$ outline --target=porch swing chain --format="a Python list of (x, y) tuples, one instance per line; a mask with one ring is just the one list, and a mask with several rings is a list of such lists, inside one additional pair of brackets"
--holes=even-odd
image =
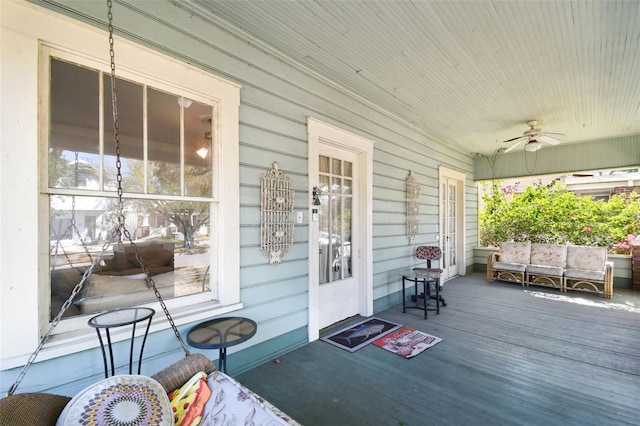
[[(67, 310), (83, 287), (84, 283), (93, 273), (94, 268), (102, 260), (114, 237), (118, 236), (118, 244), (122, 244), (122, 235), (126, 237), (131, 244), (137, 260), (142, 267), (148, 284), (153, 290), (177, 339), (188, 357), (190, 353), (177, 328), (162, 297), (142, 260), (139, 252), (132, 240), (129, 232), (125, 226), (125, 218), (124, 214), (120, 150), (116, 92), (115, 85), (115, 63), (112, 18), (112, 0), (107, 0), (108, 10), (108, 21), (110, 52), (113, 113), (114, 125), (114, 134), (118, 188), (117, 192), (118, 198), (118, 225), (103, 245), (99, 254), (93, 258), (89, 267), (84, 273), (79, 283), (75, 286), (46, 331), (41, 337), (38, 345), (18, 374), (14, 382), (7, 391), (7, 396), (12, 396), (17, 389), (31, 366)], [(72, 212), (72, 224), (75, 228), (75, 217)], [(72, 206), (75, 213), (75, 199)], [(76, 168), (78, 163), (76, 153)]]
[(116, 177), (118, 184), (117, 192), (118, 198), (118, 225), (117, 229), (118, 239), (118, 244), (122, 245), (122, 235), (124, 235), (130, 243), (133, 249), (137, 262), (141, 265), (147, 281), (147, 285), (152, 287), (155, 295), (177, 339), (180, 343), (185, 353), (188, 357), (190, 353), (178, 330), (172, 317), (156, 285), (142, 259), (138, 249), (133, 242), (130, 234), (125, 225), (125, 221), (122, 184), (121, 159), (119, 132), (119, 124), (117, 106), (116, 77), (115, 57), (113, 31), (113, 27), (112, 0), (107, 0), (108, 12), (108, 24), (110, 63), (111, 77), (111, 88), (113, 119), (117, 174)]
[[(93, 263), (93, 257), (85, 242), (85, 239), (80, 232), (77, 226), (76, 219), (76, 196), (72, 194), (71, 201), (71, 214), (70, 225), (66, 228), (65, 233), (69, 230), (72, 232), (72, 235), (76, 235), (80, 241), (84, 250), (85, 254), (89, 260), (90, 263)], [(74, 166), (74, 188), (78, 188), (79, 181), (78, 176), (79, 155), (77, 150), (75, 153)], [(67, 250), (62, 247), (62, 251), (68, 265), (73, 265), (74, 263), (71, 259)], [(56, 257), (57, 255), (57, 250), (60, 245), (60, 237), (58, 234), (56, 244)], [(77, 266), (72, 266), (75, 270), (80, 270)], [(62, 237), (64, 237), (63, 233)]]

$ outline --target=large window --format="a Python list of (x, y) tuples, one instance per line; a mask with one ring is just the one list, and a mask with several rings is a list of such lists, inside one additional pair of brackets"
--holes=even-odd
[[(43, 114), (47, 120), (46, 149), (47, 179), (43, 194), (48, 197), (50, 304), (48, 319), (53, 319), (95, 259), (101, 258), (65, 313), (66, 318), (127, 306), (154, 303), (157, 299), (145, 277), (147, 271), (164, 300), (181, 299), (174, 306), (218, 300), (216, 255), (220, 249), (214, 219), (220, 217), (218, 188), (222, 174), (215, 166), (221, 164), (219, 98), (207, 97), (139, 75), (117, 77), (116, 84), (119, 144), (115, 143), (111, 75), (98, 64), (66, 52), (45, 48), (48, 74)], [(127, 233), (116, 232), (119, 223), (124, 223)], [(122, 203), (118, 195), (119, 181), (123, 190)]]
[[(86, 269), (90, 260), (84, 249), (85, 245), (94, 259), (100, 242), (105, 240), (115, 219), (114, 151), (111, 131), (108, 38), (107, 32), (25, 2), (0, 2), (3, 18), (0, 30), (2, 65), (0, 80), (2, 89), (1, 172), (2, 232), (0, 236), (0, 336), (0, 364), (3, 370), (23, 365), (50, 326), (54, 301), (60, 303), (76, 280), (76, 271)], [(116, 36), (115, 49), (123, 173), (125, 222), (132, 237), (158, 265), (148, 264), (177, 326), (240, 309), (239, 258), (239, 120), (240, 86), (206, 71)], [(108, 302), (98, 285), (75, 300), (72, 313), (59, 323), (37, 357), (42, 361), (93, 348), (99, 343), (87, 322), (98, 302)], [(110, 244), (95, 279), (121, 286), (108, 301), (123, 306), (134, 303), (149, 305), (157, 311), (152, 324), (152, 331), (170, 328), (157, 302), (147, 299), (152, 290), (130, 294), (137, 275), (125, 270), (139, 268), (124, 247)], [(198, 49), (198, 64), (205, 66), (216, 57)], [(51, 287), (52, 270), (63, 276), (59, 286)], [(105, 273), (123, 259), (121, 275)], [(175, 109), (158, 123), (159, 108)], [(126, 333), (111, 336), (115, 342), (126, 338)], [(65, 231), (74, 222), (78, 230)]]

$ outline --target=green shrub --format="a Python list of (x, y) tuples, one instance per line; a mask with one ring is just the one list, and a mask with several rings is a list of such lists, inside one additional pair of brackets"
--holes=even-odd
[(504, 241), (529, 241), (533, 242), (603, 246), (608, 248), (611, 253), (629, 254), (629, 241), (640, 235), (640, 195), (635, 192), (625, 195), (614, 195), (608, 201), (596, 200), (589, 196), (579, 197), (561, 185), (556, 180), (546, 185), (539, 183), (526, 187), (522, 193), (516, 193), (517, 185), (502, 187), (498, 181), (488, 184), (483, 195), (484, 207), (480, 214), (480, 244), (484, 246), (495, 246)]

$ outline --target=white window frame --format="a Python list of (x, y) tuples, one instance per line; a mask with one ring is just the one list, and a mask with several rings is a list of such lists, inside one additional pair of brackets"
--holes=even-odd
[[(48, 52), (52, 49), (83, 59), (80, 65), (109, 70), (108, 37), (106, 32), (31, 5), (2, 2), (3, 19), (1, 32), (3, 71), (0, 75), (3, 105), (12, 105), (12, 112), (19, 120), (3, 110), (0, 148), (13, 162), (2, 161), (2, 177), (19, 176), (20, 182), (0, 179), (0, 188), (11, 188), (2, 194), (1, 217), (14, 217), (16, 232), (5, 222), (1, 222), (0, 253), (12, 253), (0, 259), (0, 297), (2, 301), (0, 361), (4, 369), (22, 365), (37, 345), (41, 334), (49, 328), (50, 281), (48, 272), (49, 230), (49, 200), (47, 176), (48, 116), (38, 107), (49, 90), (46, 69), (49, 65)], [(240, 86), (197, 69), (146, 48), (115, 37), (116, 75), (208, 103), (219, 104), (217, 130), (220, 144), (215, 150), (218, 154), (212, 166), (216, 174), (213, 193), (217, 203), (211, 218), (212, 247), (211, 286), (217, 286), (217, 297), (197, 295), (168, 300), (167, 304), (177, 326), (241, 308), (239, 273), (239, 121)], [(39, 355), (38, 360), (49, 359), (97, 346), (95, 332), (86, 325), (89, 314), (63, 320)], [(151, 332), (170, 327), (158, 303)]]

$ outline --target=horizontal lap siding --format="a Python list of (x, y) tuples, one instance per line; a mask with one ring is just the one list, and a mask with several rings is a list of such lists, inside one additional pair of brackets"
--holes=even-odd
[[(414, 253), (416, 244), (433, 243), (438, 224), (438, 167), (442, 166), (466, 173), (467, 263), (472, 264), (472, 248), (476, 243), (476, 218), (475, 187), (471, 184), (472, 158), (431, 139), (406, 124), (397, 121), (316, 78), (290, 66), (286, 62), (215, 25), (215, 20), (202, 19), (187, 9), (193, 5), (155, 1), (131, 4), (118, 2), (114, 5), (116, 33), (221, 77), (242, 85), (239, 128), (240, 146), (240, 255), (241, 299), (245, 308), (237, 314), (251, 317), (259, 323), (259, 334), (255, 343), (265, 342), (307, 326), (308, 212), (309, 203), (307, 167), (308, 150), (306, 121), (309, 116), (325, 121), (374, 141), (373, 172), (373, 267), (374, 297), (381, 300), (399, 290), (399, 271), (415, 263)], [(294, 241), (280, 266), (272, 266), (260, 252), (260, 176), (271, 168), (277, 160), (296, 192), (291, 220), (295, 221), (295, 211), (304, 211), (304, 224), (295, 224)], [(420, 187), (420, 230), (412, 247), (406, 237), (406, 203), (405, 180), (410, 169), (414, 171)], [(65, 3), (47, 2), (46, 6), (103, 28), (106, 14), (103, 3), (87, 2)], [(299, 333), (292, 333), (297, 341), (289, 344), (302, 344)]]

